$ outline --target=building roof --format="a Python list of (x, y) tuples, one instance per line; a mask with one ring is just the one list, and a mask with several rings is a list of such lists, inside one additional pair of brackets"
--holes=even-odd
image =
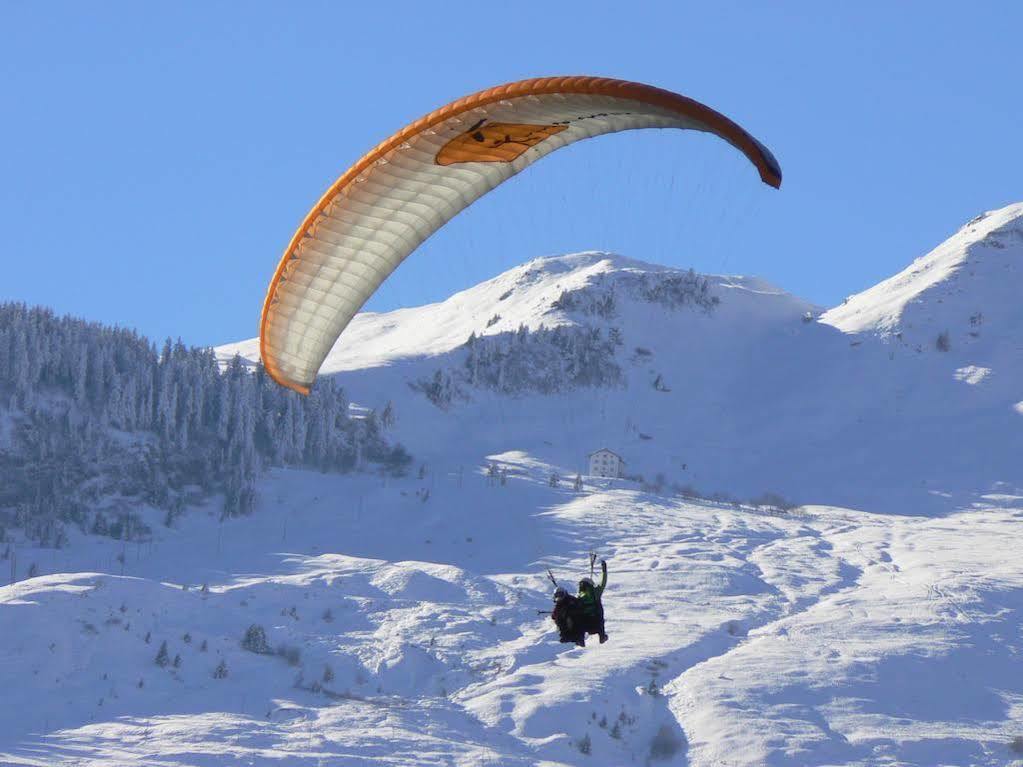
[(616, 452), (606, 447), (603, 447), (599, 449), (590, 453), (589, 453), (587, 457), (591, 457), (596, 454), (602, 452), (606, 452), (610, 453), (620, 460), (620, 462), (625, 463), (624, 459)]

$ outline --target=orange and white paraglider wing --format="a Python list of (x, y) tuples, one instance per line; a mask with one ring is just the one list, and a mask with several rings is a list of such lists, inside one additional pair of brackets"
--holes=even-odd
[(763, 181), (777, 188), (782, 181), (779, 166), (768, 150), (728, 118), (684, 96), (642, 84), (594, 77), (537, 78), (488, 89), (454, 102), (409, 125), (365, 155), (330, 187), (298, 228), (278, 265), (264, 303), (260, 332), (261, 357), (266, 370), (277, 382), (306, 394), (324, 360), (345, 327), (378, 287), (424, 240), (471, 203), (540, 158), (575, 141), (609, 133), (640, 128), (673, 128), (713, 132), (743, 152), (757, 168)]

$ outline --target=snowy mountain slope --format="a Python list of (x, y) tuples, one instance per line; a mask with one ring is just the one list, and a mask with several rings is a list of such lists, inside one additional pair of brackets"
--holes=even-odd
[[(448, 471), (509, 450), (522, 451), (568, 475), (585, 469), (585, 454), (607, 444), (625, 457), (629, 473), (709, 493), (726, 492), (743, 498), (778, 492), (794, 501), (914, 513), (937, 513), (964, 505), (1002, 482), (1018, 487), (1023, 479), (1016, 456), (1023, 448), (1023, 392), (1016, 383), (1023, 378), (1023, 318), (1017, 296), (1023, 285), (1016, 270), (1023, 206), (1012, 206), (973, 223), (907, 273), (913, 278), (888, 282), (825, 314), (820, 322), (804, 321), (816, 308), (757, 279), (693, 275), (603, 253), (537, 259), (439, 304), (384, 314), (359, 315), (324, 365), (356, 402), (381, 409), (388, 400), (397, 403), (396, 437), (420, 460)], [(514, 353), (515, 330), (529, 328), (537, 361), (518, 380), (547, 379), (552, 362), (568, 352), (547, 353), (538, 328), (557, 326), (621, 340), (612, 355), (596, 356), (612, 383), (595, 387), (566, 384), (551, 394), (505, 384), (504, 392), (473, 382), (468, 337), (485, 338), (485, 352)], [(435, 379), (454, 394), (440, 407), (422, 394)], [(222, 359), (239, 352), (254, 359), (255, 341), (219, 348)], [(950, 351), (936, 350), (937, 337), (948, 328)], [(673, 288), (681, 291), (684, 301), (664, 300)], [(893, 336), (895, 314), (907, 329)]]
[(897, 275), (852, 298), (821, 316), (821, 320), (846, 332), (881, 338), (896, 355), (909, 351), (927, 357), (930, 376), (957, 381), (961, 390), (972, 390), (969, 396), (976, 401), (1020, 401), (1020, 362), (1023, 357), (1023, 303), (1018, 299), (1023, 281), (1023, 203), (980, 215), (942, 244)]
[(870, 332), (888, 336), (899, 334), (933, 342), (930, 335), (943, 329), (954, 331), (957, 336), (969, 336), (970, 331), (976, 331), (978, 339), (989, 321), (996, 318), (1001, 323), (1019, 322), (1020, 315), (1018, 296), (1020, 257), (1023, 250), (1023, 202), (977, 216), (946, 241), (898, 274), (849, 299), (824, 314), (820, 320), (849, 333)]
[[(17, 536), (0, 569), (41, 574), (0, 588), (0, 765), (54, 765), (559, 765), (1023, 765), (1023, 686), (1018, 673), (1023, 596), (1020, 453), (1023, 411), (1012, 270), (996, 261), (1016, 246), (980, 248), (979, 242), (1019, 220), (1020, 210), (994, 228), (964, 235), (958, 246), (970, 259), (922, 289), (898, 312), (900, 327), (930, 300), (984, 304), (985, 324), (972, 347), (949, 324), (950, 350), (923, 344), (947, 319), (916, 320), (921, 350), (879, 327), (803, 319), (816, 308), (757, 279), (701, 276), (600, 253), (538, 259), (436, 305), (356, 318), (326, 366), (360, 409), (393, 403), (396, 420), (386, 436), (406, 444), (417, 460), (406, 477), (275, 469), (261, 481), (253, 515), (221, 520), (214, 506), (190, 509), (143, 544), (77, 534), (62, 549), (39, 549)], [(550, 620), (546, 565), (568, 586), (584, 573), (591, 549), (609, 559), (608, 644), (578, 648), (558, 645)], [(571, 481), (591, 449), (615, 447), (644, 482), (587, 478), (581, 492), (549, 484), (554, 471)], [(790, 511), (684, 499), (674, 491), (686, 484), (745, 497), (776, 490), (808, 505)], [(971, 294), (947, 292), (947, 279), (968, 269), (1010, 276), (969, 283)], [(587, 364), (618, 373), (600, 386), (577, 383)], [(241, 646), (250, 625), (264, 628), (268, 646), (259, 653)], [(862, 314), (893, 316), (878, 297), (858, 303)], [(534, 380), (554, 370), (562, 378), (551, 392), (538, 391)], [(222, 359), (257, 348), (246, 342), (217, 350)], [(436, 375), (451, 398), (429, 396)], [(502, 466), (505, 482), (487, 477), (489, 465)], [(155, 663), (165, 641), (168, 664)]]
[[(472, 334), (485, 335), (514, 332), (522, 325), (531, 330), (574, 323), (573, 315), (555, 306), (562, 293), (595, 288), (605, 283), (618, 288), (645, 278), (670, 278), (686, 274), (676, 269), (651, 264), (609, 253), (587, 252), (561, 256), (537, 258), (438, 303), (384, 313), (365, 312), (357, 314), (323, 364), (321, 375), (372, 369), (419, 357), (433, 357), (458, 350)], [(806, 311), (812, 307), (757, 278), (709, 276), (722, 292), (776, 297), (780, 302), (777, 306), (739, 301), (727, 303), (728, 322), (739, 322), (745, 319), (767, 319), (758, 315)], [(217, 348), (222, 359), (237, 354), (251, 360), (258, 359), (258, 338)]]
[[(261, 506), (252, 518), (219, 523), (198, 513), (126, 558), (124, 577), (86, 571), (121, 549), (119, 542), (78, 541), (46, 563), (71, 574), (45, 575), (0, 589), (5, 628), (0, 657), (6, 693), (0, 701), (0, 764), (31, 765), (323, 765), (601, 765), (1008, 764), (1012, 739), (1023, 733), (1023, 688), (1017, 675), (1023, 572), (1017, 555), (1023, 498), (1002, 496), (968, 511), (934, 520), (811, 506), (792, 514), (764, 513), (588, 484), (583, 493), (551, 488), (528, 464), (511, 461), (508, 484), (491, 486), (483, 475), (380, 481), (280, 470), (266, 482)], [(568, 583), (582, 573), (591, 547), (609, 559), (608, 644), (571, 649), (556, 643), (551, 621), (535, 612), (549, 605), (543, 563)], [(251, 624), (265, 627), (271, 654), (243, 650), (240, 641)], [(161, 669), (154, 661), (165, 640), (170, 663)], [(222, 659), (228, 675), (213, 678)], [(430, 487), (425, 504), (414, 492)]]

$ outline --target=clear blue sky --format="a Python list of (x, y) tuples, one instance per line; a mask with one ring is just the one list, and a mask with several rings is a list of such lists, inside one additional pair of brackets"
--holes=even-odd
[(369, 306), (378, 310), (436, 300), (537, 255), (594, 248), (617, 249), (632, 257), (709, 271), (757, 274), (814, 302), (830, 305), (904, 267), (978, 212), (1023, 199), (1023, 98), (1020, 93), (1021, 2), (581, 3), (257, 2), (98, 3), (0, 0), (0, 250), (4, 264), (0, 300), (17, 299), (195, 344), (216, 344), (254, 336), (268, 279), (297, 224), (330, 182), (365, 151), (411, 120), (461, 95), (502, 82), (540, 75), (594, 74), (648, 82), (702, 100), (738, 121), (773, 150), (785, 171), (784, 187), (775, 193), (727, 146), (675, 133), (647, 132), (597, 139), (552, 155), (456, 219), (400, 269)]

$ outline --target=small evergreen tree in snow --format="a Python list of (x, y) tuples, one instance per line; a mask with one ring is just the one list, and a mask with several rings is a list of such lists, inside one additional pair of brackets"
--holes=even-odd
[(267, 641), (265, 630), (261, 625), (256, 624), (252, 624), (246, 631), (241, 643), (242, 648), (251, 652), (259, 654), (266, 654), (270, 652), (270, 647)]
[(218, 679), (222, 679), (228, 677), (228, 670), (227, 665), (225, 660), (221, 659), (219, 663), (212, 674), (213, 678)]
[(590, 755), (592, 751), (592, 743), (589, 735), (587, 732), (577, 743), (578, 750), (585, 755)]
[(576, 492), (581, 492), (583, 489), (583, 482), (581, 474), (577, 474), (573, 484), (573, 490)]
[(549, 486), (553, 488), (558, 488), (560, 485), (561, 478), (558, 472), (555, 471), (551, 473), (548, 482)]
[(156, 665), (164, 669), (170, 662), (168, 649), (166, 641), (163, 641), (159, 649), (155, 659)]
[(335, 678), (334, 672), (332, 668), (329, 664), (326, 664), (323, 673), (322, 680), (324, 684), (328, 684), (332, 682)]

